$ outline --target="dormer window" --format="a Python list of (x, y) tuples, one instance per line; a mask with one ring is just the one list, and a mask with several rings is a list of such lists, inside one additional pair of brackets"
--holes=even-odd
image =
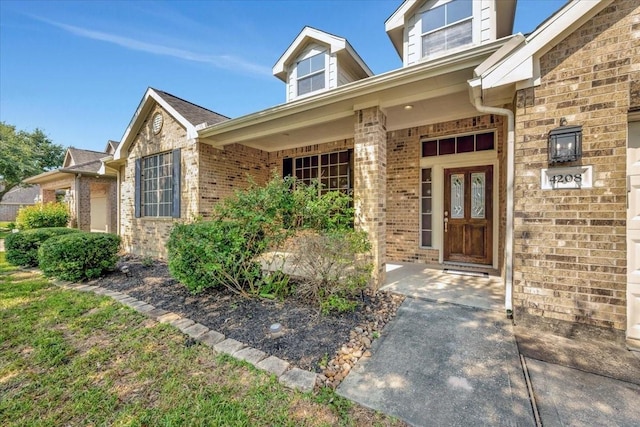
[(421, 18), (422, 24), (422, 57), (428, 57), (448, 50), (467, 45), (472, 43), (473, 39), (472, 23), (473, 7), (471, 0), (453, 0), (442, 5), (426, 11), (422, 13)]
[(297, 71), (297, 95), (299, 96), (325, 88), (325, 51), (298, 62), (296, 67)]

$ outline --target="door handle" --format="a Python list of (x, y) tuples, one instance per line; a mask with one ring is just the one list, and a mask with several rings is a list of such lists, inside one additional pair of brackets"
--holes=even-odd
[(449, 218), (445, 217), (444, 220), (444, 231), (445, 233), (448, 232), (448, 226)]

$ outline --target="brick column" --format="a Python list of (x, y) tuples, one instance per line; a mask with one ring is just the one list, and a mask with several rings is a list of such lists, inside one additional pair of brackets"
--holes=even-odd
[(386, 148), (387, 144), (386, 121), (386, 115), (377, 107), (355, 111), (354, 140), (354, 200), (356, 211), (356, 227), (367, 232), (372, 248), (374, 268), (373, 273), (373, 286), (376, 290), (384, 283), (386, 271)]
[(75, 179), (75, 190), (77, 221), (77, 228), (86, 231), (91, 231), (91, 203), (90, 196), (91, 192), (90, 185), (90, 181), (81, 177)]
[(42, 203), (46, 203), (55, 202), (56, 198), (55, 189), (53, 190), (41, 190), (41, 193)]

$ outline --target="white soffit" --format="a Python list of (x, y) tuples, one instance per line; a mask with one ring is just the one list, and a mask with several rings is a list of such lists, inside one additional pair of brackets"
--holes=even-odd
[(540, 71), (537, 63), (540, 57), (564, 38), (577, 29), (612, 2), (613, 0), (592, 1), (588, 0), (573, 0), (557, 12), (526, 38), (525, 44), (513, 54), (498, 64), (492, 67), (482, 75), (483, 90), (514, 83), (525, 80), (530, 80), (538, 78), (535, 74)]

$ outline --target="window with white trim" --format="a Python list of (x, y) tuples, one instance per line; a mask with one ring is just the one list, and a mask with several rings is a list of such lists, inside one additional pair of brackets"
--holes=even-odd
[(341, 191), (347, 193), (352, 189), (351, 176), (351, 158), (349, 150), (337, 152), (294, 158), (293, 175), (299, 180), (306, 184), (310, 184), (315, 180), (319, 181), (321, 188), (320, 190), (321, 194), (331, 191)]
[(453, 0), (442, 5), (426, 11), (422, 13), (421, 18), (422, 42), (422, 57), (427, 57), (455, 48), (467, 45), (472, 43), (473, 39), (472, 23), (473, 19), (473, 5), (471, 0)]
[(173, 177), (172, 152), (158, 154), (142, 158), (142, 175), (143, 185), (142, 214), (146, 217), (172, 217), (173, 195)]
[(297, 74), (297, 94), (298, 96), (302, 95), (325, 88), (325, 51), (298, 62), (296, 66)]
[(425, 168), (421, 170), (421, 203), (420, 207), (421, 217), (421, 237), (420, 243), (422, 247), (433, 247), (432, 212), (432, 205), (433, 201), (432, 188), (432, 168)]
[(493, 150), (495, 149), (495, 131), (481, 133), (453, 136), (449, 136), (436, 139), (422, 140), (422, 157), (430, 157), (444, 155)]

